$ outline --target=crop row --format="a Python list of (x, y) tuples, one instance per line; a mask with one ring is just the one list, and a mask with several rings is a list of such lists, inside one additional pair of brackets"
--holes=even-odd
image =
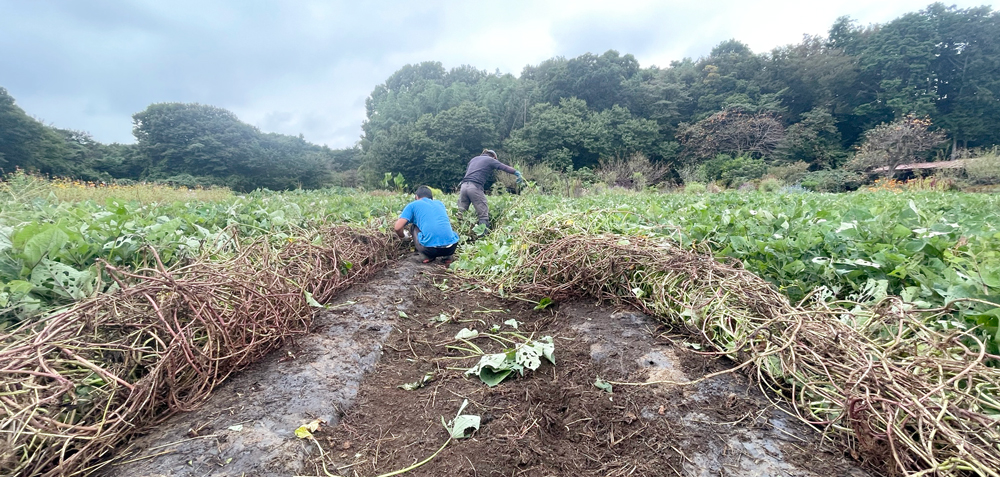
[(0, 327), (90, 296), (111, 286), (111, 280), (100, 273), (97, 259), (128, 268), (138, 268), (149, 265), (145, 246), (153, 247), (168, 265), (189, 257), (227, 253), (233, 241), (262, 236), (281, 241), (324, 223), (382, 221), (405, 202), (404, 196), (359, 194), (348, 191), (318, 191), (278, 193), (263, 192), (233, 197), (220, 201), (193, 201), (143, 205), (138, 202), (112, 198), (103, 202), (62, 202), (46, 197), (21, 197), (3, 202), (0, 216)]
[(591, 234), (603, 233), (668, 238), (680, 244), (712, 253), (720, 260), (739, 259), (745, 268), (765, 278), (794, 300), (806, 298), (875, 301), (888, 294), (900, 296), (918, 308), (951, 307), (956, 322), (940, 326), (980, 326), (981, 334), (991, 337), (993, 352), (997, 351), (1000, 292), (1000, 197), (989, 195), (930, 192), (895, 193), (882, 191), (835, 195), (807, 193), (775, 194), (738, 192), (702, 195), (639, 193), (613, 193), (570, 199), (546, 196), (509, 197), (493, 201), (495, 213), (501, 224), (490, 237), (465, 248), (460, 266), (476, 274), (497, 275), (512, 264), (513, 252), (520, 246), (519, 233), (539, 227), (572, 227)]

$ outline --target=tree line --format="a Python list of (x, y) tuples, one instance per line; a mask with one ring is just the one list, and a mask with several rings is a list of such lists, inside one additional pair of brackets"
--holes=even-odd
[(233, 113), (221, 108), (200, 104), (166, 103), (153, 104), (133, 116), (134, 144), (101, 144), (85, 132), (50, 127), (27, 115), (4, 88), (0, 87), (0, 169), (9, 172), (19, 168), (48, 175), (94, 181), (152, 181), (187, 186), (225, 186), (241, 192), (261, 188), (276, 190), (299, 188), (319, 188), (331, 185), (338, 174), (357, 168), (359, 151), (355, 148), (337, 150), (309, 143), (303, 137), (263, 132), (239, 120)]
[(881, 25), (860, 25), (845, 16), (835, 21), (827, 36), (805, 36), (801, 42), (758, 54), (737, 40), (725, 40), (699, 59), (684, 58), (665, 67), (641, 67), (635, 57), (612, 50), (570, 58), (557, 57), (524, 68), (519, 76), (489, 72), (467, 65), (447, 70), (437, 61), (406, 65), (375, 88), (367, 99), (362, 139), (352, 148), (333, 149), (309, 143), (300, 137), (262, 132), (223, 109), (202, 104), (156, 103), (133, 116), (134, 145), (101, 144), (83, 132), (51, 128), (31, 118), (0, 87), (0, 168), (6, 171), (19, 167), (49, 174), (96, 180), (154, 180), (181, 184), (224, 185), (238, 190), (303, 188), (382, 183), (386, 173), (401, 174), (410, 182), (452, 190), (462, 177), (467, 160), (485, 148), (497, 149), (505, 161), (547, 166), (556, 171), (592, 170), (604, 162), (642, 156), (671, 169), (674, 179), (737, 182), (773, 168), (834, 174), (858, 154), (870, 162), (879, 149), (865, 142), (895, 137), (886, 132), (913, 130), (914, 124), (931, 133), (936, 142), (910, 155), (952, 155), (962, 149), (1000, 145), (1000, 14), (987, 7), (961, 9), (937, 3)]
[(368, 99), (361, 148), (361, 172), (367, 181), (376, 182), (387, 170), (443, 189), (457, 185), (467, 160), (485, 147), (496, 149), (508, 160), (572, 171), (599, 166), (601, 161), (638, 154), (671, 165), (677, 179), (696, 177), (705, 180), (759, 176), (770, 167), (797, 167), (813, 171), (838, 171), (880, 125), (893, 124), (903, 128), (917, 119), (942, 140), (916, 154), (953, 154), (960, 149), (1000, 145), (1000, 15), (987, 7), (960, 9), (936, 3), (882, 25), (861, 26), (845, 16), (834, 22), (827, 37), (805, 36), (802, 42), (758, 54), (737, 40), (724, 41), (698, 60), (686, 58), (664, 67), (641, 67), (633, 56), (612, 50), (570, 58), (554, 58), (524, 69), (519, 76), (486, 72), (467, 66), (446, 70), (437, 61), (405, 66), (376, 87)]

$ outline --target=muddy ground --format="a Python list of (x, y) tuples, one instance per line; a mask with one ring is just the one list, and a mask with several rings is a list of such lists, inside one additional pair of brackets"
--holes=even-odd
[[(870, 475), (822, 439), (818, 431), (797, 421), (786, 407), (776, 406), (742, 373), (724, 374), (693, 385), (647, 384), (656, 381), (684, 382), (730, 367), (733, 363), (698, 354), (682, 335), (637, 312), (598, 306), (586, 301), (563, 303), (538, 311), (531, 302), (504, 300), (437, 265), (423, 265), (412, 257), (401, 260), (366, 283), (341, 295), (316, 319), (314, 331), (226, 382), (199, 410), (176, 416), (119, 451), (120, 457), (101, 473), (110, 476), (277, 476), (310, 475), (375, 476), (407, 468), (433, 455), (449, 439), (441, 421), (453, 418), (464, 400), (470, 403), (463, 413), (480, 415), (483, 425), (470, 438), (451, 441), (437, 456), (404, 475), (509, 476), (621, 476), (632, 475), (731, 476), (791, 476)], [(556, 365), (547, 364), (491, 388), (463, 372), (479, 361), (455, 335), (463, 328), (485, 332), (497, 325), (501, 336), (516, 340), (510, 319), (519, 321), (516, 333), (525, 337), (553, 336)], [(313, 440), (295, 438), (294, 429), (318, 418), (323, 421)], [(486, 352), (502, 352), (504, 345), (484, 336), (470, 341)], [(426, 377), (434, 378), (411, 392), (397, 387)], [(593, 385), (597, 378), (614, 383), (610, 393)]]

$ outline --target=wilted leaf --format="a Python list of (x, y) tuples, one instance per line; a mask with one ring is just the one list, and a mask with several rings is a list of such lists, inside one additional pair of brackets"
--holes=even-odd
[(597, 388), (606, 392), (611, 393), (613, 392), (611, 384), (605, 381), (598, 377), (593, 384)]
[(433, 381), (434, 377), (435, 377), (434, 372), (427, 372), (421, 379), (414, 382), (402, 384), (397, 387), (408, 391), (412, 391), (423, 387), (427, 383)]
[(514, 369), (514, 365), (513, 361), (508, 361), (506, 353), (497, 353), (482, 356), (479, 363), (474, 367), (465, 372), (468, 374), (477, 374), (484, 383), (491, 387), (495, 386), (504, 380)]
[(295, 432), (296, 437), (302, 439), (311, 438), (313, 437), (312, 433), (316, 432), (325, 421), (318, 419), (314, 419), (314, 420), (296, 429)]
[(540, 353), (532, 346), (525, 344), (524, 345), (520, 345), (516, 348), (515, 361), (518, 365), (531, 370), (535, 370), (541, 365), (540, 357)]
[(307, 291), (304, 292), (308, 305), (314, 307), (323, 308), (324, 306), (314, 299), (313, 294)]
[(477, 337), (479, 334), (477, 330), (464, 328), (455, 335), (455, 339), (471, 339)]
[(702, 346), (701, 345), (697, 343), (687, 342), (682, 342), (682, 344), (696, 350), (701, 350)]
[(481, 417), (477, 415), (458, 415), (452, 422), (450, 426), (448, 426), (449, 432), (452, 437), (457, 439), (469, 437), (473, 433), (479, 429), (481, 424)]
[(551, 336), (545, 336), (538, 340), (533, 341), (532, 345), (535, 350), (554, 365), (555, 365), (554, 352), (555, 347)]
[(468, 404), (468, 399), (465, 399), (460, 407), (456, 417), (448, 423), (444, 423), (444, 418), (442, 417), (442, 423), (452, 438), (461, 439), (469, 436), (480, 428), (481, 420), (480, 416), (474, 415), (463, 415), (462, 413)]

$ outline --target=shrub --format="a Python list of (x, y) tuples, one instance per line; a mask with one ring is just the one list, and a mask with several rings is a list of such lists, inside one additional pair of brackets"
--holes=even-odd
[(811, 172), (807, 173), (801, 181), (801, 185), (805, 188), (813, 191), (822, 192), (843, 192), (857, 190), (862, 184), (865, 178), (857, 172), (841, 169), (832, 169)]
[(677, 174), (683, 184), (694, 182), (706, 183), (708, 180), (705, 176), (704, 167), (700, 165), (688, 164), (677, 169)]
[(761, 178), (767, 171), (767, 167), (762, 159), (757, 159), (747, 156), (739, 156), (723, 164), (720, 176), (721, 181), (728, 186), (736, 184), (741, 184)]
[(803, 179), (808, 172), (809, 164), (803, 161), (799, 161), (789, 164), (772, 166), (768, 168), (768, 175), (772, 176), (783, 182), (791, 184), (797, 183)]
[(777, 178), (773, 177), (766, 177), (762, 179), (759, 185), (758, 190), (762, 192), (767, 192), (769, 193), (776, 192), (782, 188), (783, 182)]
[(707, 188), (705, 184), (698, 182), (690, 182), (685, 185), (684, 189), (684, 193), (691, 194), (701, 194), (706, 192)]
[(990, 184), (1000, 184), (1000, 153), (994, 149), (993, 153), (970, 159), (965, 162), (965, 174), (970, 183), (979, 185)]
[(601, 159), (596, 175), (604, 183), (609, 186), (614, 186), (637, 190), (642, 190), (648, 185), (654, 185), (663, 180), (670, 170), (668, 165), (651, 161), (644, 154), (635, 153), (626, 160), (621, 158)]

